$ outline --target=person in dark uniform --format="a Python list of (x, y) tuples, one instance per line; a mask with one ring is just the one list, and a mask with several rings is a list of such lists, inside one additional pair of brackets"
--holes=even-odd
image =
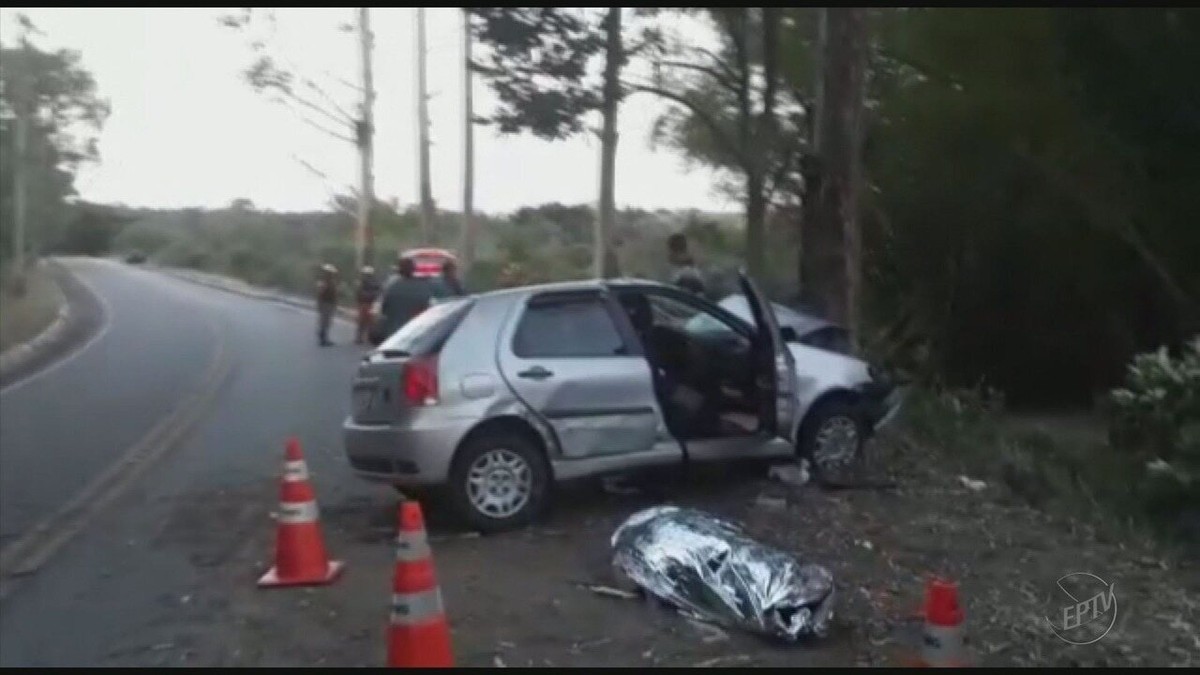
[(667, 239), (668, 255), (668, 261), (672, 268), (671, 283), (698, 295), (704, 295), (706, 291), (703, 277), (689, 250), (687, 237), (682, 233), (674, 233)]
[(429, 307), (432, 294), (431, 285), (424, 280), (415, 277), (415, 263), (410, 258), (403, 258), (398, 261), (396, 278), (384, 289), (381, 303), (379, 335), (383, 340), (399, 329), (410, 320)]
[(373, 307), (380, 294), (381, 288), (373, 267), (366, 266), (362, 269), (356, 293), (357, 317), (355, 344), (361, 344), (369, 338), (373, 321)]
[(458, 276), (456, 263), (452, 260), (446, 260), (441, 267), (442, 297), (460, 297), (466, 294), (462, 283)]
[(328, 346), (334, 344), (328, 339), (328, 334), (337, 306), (338, 297), (337, 286), (337, 270), (332, 264), (324, 264), (316, 284), (316, 296), (318, 312), (318, 338), (320, 346)]

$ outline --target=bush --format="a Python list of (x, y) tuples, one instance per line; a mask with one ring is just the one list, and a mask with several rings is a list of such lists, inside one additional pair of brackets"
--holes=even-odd
[(1137, 355), (1129, 366), (1125, 386), (1112, 391), (1109, 400), (1110, 424), (1110, 442), (1116, 447), (1121, 447), (1147, 457), (1168, 460), (1178, 457), (1200, 465), (1200, 434), (1196, 431), (1200, 422), (1200, 336), (1196, 336), (1177, 358), (1172, 358), (1164, 346), (1156, 352)]
[(1200, 479), (1200, 336), (1196, 336), (1177, 357), (1172, 357), (1165, 348), (1136, 356), (1129, 366), (1125, 386), (1113, 391), (1109, 398), (1109, 438), (1112, 446), (1133, 455), (1144, 467), (1142, 474), (1133, 480), (1139, 499), (1148, 512), (1158, 515), (1175, 516), (1200, 506), (1200, 490), (1196, 484)]

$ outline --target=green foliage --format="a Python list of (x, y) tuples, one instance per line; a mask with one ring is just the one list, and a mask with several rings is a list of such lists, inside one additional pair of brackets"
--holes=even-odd
[(1137, 355), (1129, 366), (1125, 385), (1110, 394), (1110, 440), (1116, 446), (1127, 449), (1146, 459), (1156, 458), (1169, 461), (1177, 459), (1200, 470), (1200, 336), (1196, 336), (1174, 359), (1164, 346), (1155, 352)]
[(1200, 232), (1193, 225), (1200, 168), (1190, 158), (1200, 151), (1200, 137), (1194, 130), (1195, 82), (1169, 75), (1200, 59), (1200, 27), (1195, 10), (1075, 10), (1015, 9), (892, 9), (879, 12), (871, 95), (874, 118), (866, 146), (870, 197), (864, 209), (865, 301), (869, 317), (911, 364), (958, 385), (984, 377), (1022, 404), (1090, 404), (1095, 393), (1115, 385), (1129, 356), (1158, 344), (1177, 343), (1197, 328), (1196, 298), (1200, 296)]
[[(13, 198), (15, 163), (23, 159), (27, 190), (27, 243), (33, 251), (49, 251), (58, 245), (63, 230), (75, 217), (66, 199), (74, 194), (74, 176), (81, 163), (97, 160), (96, 135), (109, 114), (109, 104), (98, 95), (96, 82), (82, 64), (80, 53), (71, 50), (43, 51), (31, 45), (26, 48), (0, 47), (0, 177), (0, 256), (10, 256), (12, 251)], [(25, 158), (17, 158), (14, 117), (19, 111), (29, 118)]]
[(55, 250), (62, 253), (95, 256), (101, 256), (111, 253), (116, 236), (128, 221), (105, 207), (87, 204), (78, 204), (73, 210), (73, 216), (61, 234)]
[[(353, 277), (353, 222), (347, 213), (277, 213), (255, 210), (250, 204), (237, 204), (223, 210), (172, 210), (128, 209), (115, 214), (129, 223), (113, 239), (112, 248), (120, 254), (140, 250), (162, 265), (189, 267), (237, 277), (252, 283), (302, 294), (310, 292), (312, 275), (319, 264), (329, 261), (343, 271), (343, 278)], [(468, 288), (478, 292), (497, 287), (506, 264), (519, 262), (530, 282), (583, 278), (591, 276), (591, 224), (596, 215), (590, 206), (552, 203), (521, 209), (507, 216), (475, 215), (480, 223), (479, 257), (465, 280)], [(684, 230), (698, 233), (700, 260), (709, 269), (736, 268), (736, 254), (720, 247), (736, 237), (737, 218), (693, 212), (651, 212), (634, 209), (618, 212), (616, 236), (622, 268), (638, 276), (667, 279), (665, 239), (670, 232)], [(412, 209), (399, 212), (381, 203), (373, 215), (376, 231), (376, 270), (389, 270), (398, 252), (421, 244), (418, 214)], [(457, 241), (462, 215), (444, 211), (439, 221), (438, 242)]]
[(1152, 515), (1170, 518), (1200, 508), (1200, 336), (1196, 336), (1173, 358), (1165, 348), (1137, 355), (1129, 365), (1125, 385), (1112, 391), (1109, 400), (1109, 443), (1140, 464), (1128, 474), (1139, 503)]
[[(718, 8), (705, 12), (720, 41), (716, 51), (700, 47), (678, 37), (661, 42), (654, 58), (654, 76), (647, 82), (631, 85), (632, 89), (657, 95), (671, 103), (670, 109), (656, 120), (651, 142), (683, 152), (691, 161), (720, 170), (721, 190), (734, 195), (745, 205), (746, 225), (744, 247), (747, 267), (761, 277), (765, 272), (766, 239), (763, 234), (769, 203), (794, 197), (795, 175), (808, 142), (806, 111), (809, 79), (802, 78), (794, 61), (784, 62), (798, 54), (794, 46), (808, 39), (807, 10), (781, 10), (774, 8)], [(784, 86), (787, 75), (796, 76)]]
[(584, 131), (585, 114), (599, 109), (601, 102), (600, 85), (587, 75), (589, 62), (604, 51), (603, 32), (595, 15), (586, 9), (545, 7), (537, 8), (502, 7), (476, 8), (469, 9), (475, 39), (488, 48), (487, 60), (473, 63), (474, 70), (485, 78), (500, 100), (496, 111), (480, 122), (495, 124), (501, 133), (510, 134), (527, 131), (547, 140), (561, 139)]

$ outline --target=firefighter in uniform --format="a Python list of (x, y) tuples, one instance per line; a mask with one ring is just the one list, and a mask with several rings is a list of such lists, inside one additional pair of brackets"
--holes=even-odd
[(362, 344), (369, 339), (374, 318), (373, 313), (373, 307), (381, 292), (381, 287), (376, 277), (374, 268), (366, 265), (361, 271), (358, 286), (356, 292), (357, 318), (355, 344)]
[(337, 284), (337, 269), (331, 264), (323, 264), (316, 286), (316, 295), (318, 314), (318, 339), (320, 346), (329, 346), (333, 344), (329, 339), (328, 334), (337, 306), (338, 297)]

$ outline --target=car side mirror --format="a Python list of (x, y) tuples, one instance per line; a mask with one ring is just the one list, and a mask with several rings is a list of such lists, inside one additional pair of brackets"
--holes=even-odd
[(799, 342), (799, 337), (795, 330), (792, 326), (783, 326), (780, 330), (782, 338), (785, 342)]

